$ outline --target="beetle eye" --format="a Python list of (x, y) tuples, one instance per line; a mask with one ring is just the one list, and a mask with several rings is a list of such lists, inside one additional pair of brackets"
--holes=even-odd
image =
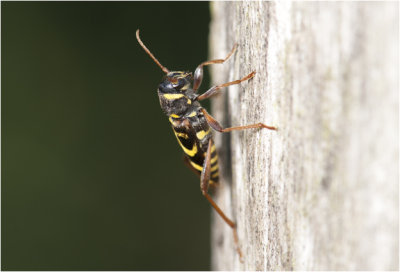
[(183, 88), (181, 87), (185, 86), (186, 82), (184, 79), (179, 79), (178, 88)]
[(173, 87), (178, 90), (180, 90), (186, 85), (186, 81), (185, 80), (180, 78), (181, 79), (176, 79), (176, 81), (172, 81)]
[(175, 85), (178, 85), (178, 79), (171, 77), (170, 79), (169, 77), (169, 81), (174, 85), (175, 88)]

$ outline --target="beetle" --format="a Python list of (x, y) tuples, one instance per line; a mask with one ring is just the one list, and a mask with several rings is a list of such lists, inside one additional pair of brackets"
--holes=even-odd
[(200, 176), (200, 184), (201, 192), (220, 216), (232, 229), (237, 252), (242, 260), (242, 254), (239, 246), (236, 228), (236, 224), (230, 219), (224, 213), (211, 197), (208, 192), (209, 187), (217, 184), (219, 179), (218, 156), (211, 132), (211, 128), (219, 132), (229, 132), (235, 130), (241, 130), (253, 128), (265, 128), (271, 130), (277, 130), (277, 128), (260, 123), (234, 127), (224, 128), (200, 105), (199, 101), (209, 98), (218, 93), (220, 89), (246, 81), (254, 77), (256, 72), (254, 71), (241, 79), (214, 86), (209, 89), (201, 95), (197, 93), (203, 78), (203, 67), (208, 65), (222, 63), (226, 61), (233, 55), (237, 48), (237, 43), (224, 59), (217, 59), (203, 62), (195, 69), (194, 76), (191, 72), (183, 71), (170, 71), (159, 62), (141, 40), (138, 29), (136, 32), (136, 39), (144, 50), (162, 70), (166, 74), (159, 85), (157, 90), (160, 103), (162, 110), (168, 117), (177, 140), (184, 152), (184, 160), (188, 167)]

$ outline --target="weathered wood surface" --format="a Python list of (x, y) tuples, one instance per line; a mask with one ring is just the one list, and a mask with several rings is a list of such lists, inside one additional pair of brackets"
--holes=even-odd
[(217, 216), (213, 216), (212, 256), (213, 270), (276, 270), (305, 269), (343, 270), (358, 269), (399, 269), (398, 185), (399, 175), (399, 100), (398, 63), (399, 5), (394, 2), (313, 3), (305, 2), (212, 2), (211, 6), (212, 18), (210, 40), (210, 58), (224, 57), (235, 42), (239, 43), (238, 51), (228, 63), (211, 67), (213, 84), (235, 80), (256, 69), (256, 77), (250, 81), (224, 90), (222, 95), (214, 99), (212, 107), (214, 115), (225, 127), (259, 122), (280, 127), (278, 131), (258, 130), (234, 132), (229, 135), (215, 135), (220, 152), (223, 179), (215, 198), (225, 211), (237, 222), (239, 238), (244, 255), (244, 263), (240, 263), (234, 248), (231, 229)]

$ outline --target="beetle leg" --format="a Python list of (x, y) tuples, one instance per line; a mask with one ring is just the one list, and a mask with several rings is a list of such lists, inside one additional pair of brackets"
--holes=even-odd
[(241, 261), (242, 261), (243, 254), (242, 253), (240, 248), (238, 244), (238, 237), (236, 229), (236, 224), (228, 218), (225, 214), (214, 201), (208, 193), (208, 189), (210, 177), (211, 164), (210, 159), (211, 161), (211, 153), (212, 139), (210, 139), (208, 146), (207, 151), (203, 165), (202, 174), (201, 172), (200, 184), (201, 190), (203, 194), (213, 207), (216, 211), (222, 218), (232, 229), (233, 230), (234, 242)]
[(199, 101), (209, 98), (214, 95), (217, 94), (219, 89), (233, 85), (238, 84), (242, 82), (250, 79), (254, 76), (256, 72), (254, 70), (253, 72), (249, 74), (241, 79), (226, 83), (220, 85), (214, 86), (201, 95), (200, 95), (195, 99)]
[(214, 129), (220, 132), (229, 132), (235, 130), (241, 130), (253, 128), (266, 128), (272, 130), (277, 130), (277, 128), (272, 126), (268, 126), (262, 123), (259, 123), (242, 126), (233, 127), (227, 128), (223, 128), (203, 107), (201, 110), (203, 113), (205, 117), (208, 124)]
[(212, 64), (216, 64), (223, 63), (231, 57), (236, 50), (237, 48), (237, 44), (235, 44), (230, 53), (223, 59), (217, 59), (203, 62), (197, 67), (194, 74), (193, 89), (196, 92), (200, 86), (203, 78), (203, 66), (206, 66)]

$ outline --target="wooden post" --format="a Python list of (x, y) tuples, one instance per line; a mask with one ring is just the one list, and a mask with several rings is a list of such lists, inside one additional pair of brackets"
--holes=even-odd
[(211, 68), (213, 83), (217, 84), (238, 79), (254, 70), (258, 73), (253, 80), (226, 89), (212, 103), (213, 116), (226, 127), (260, 122), (280, 128), (278, 132), (266, 130), (251, 130), (221, 135), (216, 132), (216, 144), (220, 151), (222, 178), (221, 185), (215, 196), (217, 203), (237, 222), (239, 239), (244, 256), (244, 263), (240, 263), (233, 244), (232, 231), (218, 216), (213, 216), (212, 234), (212, 264), (214, 270), (319, 270), (399, 270), (399, 226), (398, 222), (399, 186), (399, 83), (398, 76), (399, 4), (394, 2), (253, 2), (242, 1), (238, 2), (211, 2), (212, 18), (210, 40), (211, 59), (224, 57), (236, 41), (240, 45), (232, 59), (222, 65), (215, 65)]

